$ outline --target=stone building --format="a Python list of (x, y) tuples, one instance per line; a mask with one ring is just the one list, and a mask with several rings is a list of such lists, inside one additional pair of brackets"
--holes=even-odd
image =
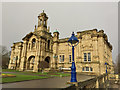
[[(58, 69), (69, 70), (72, 64), (72, 49), (68, 44), (68, 42), (67, 42), (69, 38), (65, 38), (61, 39), (60, 40), (59, 35), (60, 34), (56, 29), (53, 33), (53, 37), (50, 31), (50, 27), (47, 27), (47, 22), (48, 18), (45, 12), (43, 11), (38, 17), (38, 26), (35, 26), (34, 32), (31, 32), (25, 36), (22, 40), (24, 41), (22, 42), (17, 42), (13, 44), (11, 52), (11, 58), (9, 64), (9, 69), (17, 69), (20, 71), (28, 70), (32, 70), (33, 72), (37, 72), (41, 70), (41, 69), (58, 70)], [(75, 55), (76, 71), (82, 73), (94, 74), (99, 75), (105, 73), (106, 69), (105, 61), (107, 64), (107, 68), (109, 72), (115, 72), (113, 71), (112, 54), (112, 46), (108, 41), (107, 35), (105, 34), (103, 30), (100, 30), (95, 29), (91, 30), (88, 30), (77, 32), (76, 38), (77, 37), (79, 41), (79, 43), (75, 48)]]

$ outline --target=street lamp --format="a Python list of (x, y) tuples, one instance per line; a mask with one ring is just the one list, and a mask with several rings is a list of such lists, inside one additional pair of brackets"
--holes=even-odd
[[(78, 42), (79, 44), (79, 39), (78, 41), (77, 36), (76, 38), (74, 33), (75, 32), (73, 32), (71, 37), (69, 38), (68, 43), (69, 46), (72, 47), (72, 61), (71, 74), (71, 81), (69, 82), (77, 82), (76, 77), (76, 69), (74, 59), (74, 47), (77, 46)], [(77, 43), (77, 44), (76, 45), (76, 43)]]
[(106, 75), (107, 73), (107, 63), (105, 61), (106, 69)]

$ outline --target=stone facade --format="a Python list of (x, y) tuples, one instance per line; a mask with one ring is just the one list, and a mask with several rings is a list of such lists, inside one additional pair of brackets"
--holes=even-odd
[[(57, 30), (54, 32), (53, 33), (53, 37), (50, 32), (50, 27), (47, 27), (47, 22), (48, 18), (44, 11), (38, 16), (38, 26), (35, 26), (34, 32), (31, 32), (25, 36), (22, 40), (24, 41), (22, 42), (18, 42), (13, 44), (11, 52), (11, 58), (9, 64), (9, 69), (17, 69), (20, 71), (28, 70), (32, 70), (33, 72), (37, 72), (42, 69), (45, 68), (54, 69), (56, 70), (61, 69), (71, 71), (69, 70), (72, 64), (72, 49), (68, 44), (68, 42), (67, 42), (69, 38), (65, 38), (61, 39), (59, 37), (59, 33)], [(75, 48), (75, 57), (76, 71), (81, 73), (94, 74), (99, 75), (105, 73), (106, 69), (105, 61), (108, 65), (107, 66), (108, 71), (111, 72), (115, 72), (113, 71), (112, 52), (112, 46), (108, 41), (107, 35), (105, 34), (103, 30), (100, 30), (95, 29), (91, 30), (87, 30), (79, 32), (78, 31), (76, 37), (78, 38), (79, 42), (79, 43)]]

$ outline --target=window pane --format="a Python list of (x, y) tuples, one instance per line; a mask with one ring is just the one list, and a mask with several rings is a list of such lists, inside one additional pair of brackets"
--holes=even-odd
[(93, 71), (93, 68), (90, 67), (90, 71)]
[(61, 62), (61, 54), (59, 57), (59, 61)]
[(64, 62), (64, 54), (63, 57), (62, 61)]
[(89, 67), (86, 67), (86, 71), (89, 71)]
[(87, 56), (85, 52), (84, 55), (84, 61), (87, 61)]
[(69, 55), (69, 62), (71, 62), (71, 55)]
[(91, 55), (92, 54), (88, 53), (88, 61), (91, 61)]
[(84, 67), (83, 66), (82, 71), (84, 71)]

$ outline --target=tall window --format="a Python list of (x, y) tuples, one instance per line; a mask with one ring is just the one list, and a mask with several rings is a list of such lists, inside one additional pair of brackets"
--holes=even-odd
[(32, 47), (35, 47), (35, 42), (36, 42), (35, 38), (33, 39), (32, 40)]
[(84, 53), (84, 61), (87, 61), (87, 55), (88, 54)]
[(91, 55), (92, 54), (88, 53), (88, 61), (91, 61)]
[(84, 61), (91, 61), (91, 53), (84, 53)]
[(61, 62), (61, 54), (59, 57), (59, 61)]
[(64, 56), (63, 54), (62, 62), (64, 62)]
[(71, 62), (71, 55), (69, 55), (69, 62)]
[(50, 47), (50, 40), (48, 40), (48, 51)]
[(89, 71), (89, 67), (86, 67), (86, 71)]

